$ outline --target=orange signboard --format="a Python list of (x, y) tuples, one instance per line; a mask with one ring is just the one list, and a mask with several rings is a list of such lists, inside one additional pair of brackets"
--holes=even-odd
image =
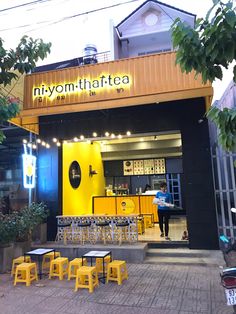
[(212, 95), (212, 89), (210, 84), (203, 85), (200, 77), (196, 79), (193, 72), (187, 75), (182, 73), (179, 67), (175, 65), (175, 52), (165, 53), (119, 60), (91, 65), (83, 66), (30, 74), (25, 77), (24, 107), (21, 116), (34, 115), (42, 115), (102, 109), (157, 102), (198, 97), (208, 97)]

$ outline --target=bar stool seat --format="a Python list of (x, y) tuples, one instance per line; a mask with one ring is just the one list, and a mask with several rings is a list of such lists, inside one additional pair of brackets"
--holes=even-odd
[(107, 240), (111, 240), (111, 234), (110, 221), (97, 221), (96, 224), (96, 240), (100, 240), (103, 241), (104, 245), (106, 245)]
[(116, 235), (118, 239), (119, 243), (119, 245), (121, 245), (123, 241), (123, 240), (127, 240), (130, 241), (128, 231), (129, 224), (130, 225), (128, 221), (118, 221), (116, 224), (117, 233)]
[(68, 237), (69, 239), (69, 235), (71, 232), (71, 223), (65, 223), (63, 224), (58, 224), (57, 227), (58, 230), (55, 241), (57, 241), (55, 242), (62, 240), (60, 239), (60, 235), (61, 235), (59, 230), (60, 230), (61, 227), (63, 231), (62, 234), (64, 246), (65, 245), (67, 244)]
[(90, 241), (90, 231), (89, 229), (91, 225), (91, 221), (87, 221), (83, 222), (78, 222), (77, 225), (78, 233), (81, 246), (82, 244), (83, 246), (86, 241)]

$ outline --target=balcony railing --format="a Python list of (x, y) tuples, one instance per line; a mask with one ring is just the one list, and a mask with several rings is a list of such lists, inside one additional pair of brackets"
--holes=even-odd
[(78, 66), (82, 66), (92, 64), (107, 62), (112, 61), (111, 55), (111, 51), (107, 51), (103, 52), (89, 55), (86, 55), (76, 58), (55, 63), (50, 64), (37, 67), (34, 70), (34, 72), (41, 72), (54, 70), (72, 67)]

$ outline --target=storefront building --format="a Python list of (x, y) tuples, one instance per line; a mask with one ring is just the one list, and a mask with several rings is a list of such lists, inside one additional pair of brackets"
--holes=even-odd
[[(179, 17), (192, 26), (196, 16), (156, 1), (146, 1), (111, 31), (113, 42), (111, 49), (110, 61), (100, 62), (102, 55), (94, 51), (88, 56), (38, 68), (36, 72), (25, 77), (24, 107), (21, 116), (45, 143), (50, 143), (50, 149), (40, 145), (37, 164), (37, 198), (46, 202), (51, 210), (48, 239), (54, 239), (56, 231), (56, 215), (116, 214), (126, 210), (127, 214), (152, 211), (157, 222), (155, 207), (151, 203), (152, 196), (139, 196), (146, 184), (150, 184), (153, 189), (158, 188), (158, 181), (166, 180), (177, 205), (183, 207), (186, 213), (186, 217), (190, 248), (214, 249), (218, 247), (218, 241), (208, 123), (204, 116), (212, 97), (212, 88), (210, 84), (203, 85), (199, 76), (196, 80), (194, 74), (183, 74), (175, 62), (175, 53), (172, 49), (170, 27), (174, 19)], [(121, 206), (125, 198), (127, 206), (125, 209)]]

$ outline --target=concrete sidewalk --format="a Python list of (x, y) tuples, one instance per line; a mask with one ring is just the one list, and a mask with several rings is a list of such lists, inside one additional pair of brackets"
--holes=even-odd
[(65, 280), (61, 281), (57, 279), (49, 279), (45, 277), (37, 283), (33, 283), (29, 288), (20, 283), (14, 288), (13, 281), (9, 274), (0, 274), (0, 313), (5, 314), (78, 314), (112, 313), (133, 314), (188, 314), (193, 313), (220, 314), (233, 313), (232, 307), (227, 306), (224, 291), (220, 284), (219, 270), (217, 266), (162, 265), (146, 264), (128, 264), (129, 279), (120, 286), (113, 282), (106, 284), (100, 283), (99, 287), (95, 289), (94, 293), (90, 294), (87, 289), (81, 289), (74, 293), (74, 280), (69, 281)]

